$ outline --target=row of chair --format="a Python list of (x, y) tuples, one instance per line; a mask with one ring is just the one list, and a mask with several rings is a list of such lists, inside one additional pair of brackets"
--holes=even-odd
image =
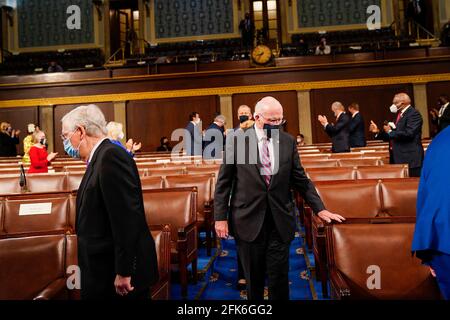
[[(33, 273), (33, 277), (46, 280), (50, 275), (41, 270), (29, 271), (25, 269), (41, 261), (46, 261), (39, 265), (45, 266), (47, 261), (57, 261), (48, 259), (47, 254), (56, 252), (53, 248), (61, 246), (62, 250), (67, 246), (65, 237), (76, 236), (75, 223), (75, 213), (76, 193), (61, 192), (59, 193), (25, 194), (0, 197), (0, 255), (3, 255), (0, 270), (1, 275), (7, 274), (10, 279), (24, 279), (22, 273)], [(144, 208), (147, 222), (152, 231), (158, 250), (158, 262), (161, 275), (160, 280), (152, 289), (152, 298), (168, 298), (169, 288), (170, 266), (179, 270), (183, 297), (187, 295), (188, 265), (192, 264), (193, 278), (196, 282), (197, 268), (197, 188), (193, 187), (143, 190)], [(47, 237), (50, 242), (55, 241), (59, 243), (56, 247), (50, 244), (46, 247), (33, 251), (33, 239), (39, 242), (42, 237)], [(21, 289), (9, 294), (6, 286), (0, 289), (0, 297), (11, 298), (18, 298), (13, 294), (20, 294)], [(33, 291), (23, 291), (22, 299), (39, 298), (39, 290), (29, 289)], [(14, 253), (25, 251), (23, 259), (11, 252), (15, 243), (22, 249), (14, 249)], [(158, 233), (154, 226), (165, 226), (163, 235)], [(68, 266), (60, 265), (59, 269), (64, 270)], [(11, 277), (13, 271), (17, 276)], [(10, 259), (16, 262), (9, 264)], [(32, 239), (27, 241), (17, 239)], [(58, 281), (58, 287), (62, 284)], [(38, 286), (42, 289), (46, 286)], [(34, 262), (27, 261), (28, 258)], [(76, 257), (76, 253), (71, 255)], [(19, 278), (17, 273), (21, 273)]]
[[(318, 192), (328, 210), (341, 214), (346, 218), (346, 224), (373, 224), (406, 222), (411, 223), (415, 222), (415, 207), (418, 184), (418, 178), (401, 178), (399, 179), (376, 179), (341, 181), (320, 181), (315, 183)], [(323, 293), (327, 294), (327, 276), (326, 225), (321, 219), (314, 215), (309, 207), (305, 204), (305, 229), (310, 231), (307, 235), (308, 246), (313, 249), (317, 276), (322, 283)]]
[[(46, 234), (13, 237), (0, 239), (0, 279), (0, 300), (42, 300), (65, 299), (75, 300), (80, 298), (77, 247), (77, 234), (50, 233)], [(156, 284), (152, 286), (150, 294), (153, 300), (167, 300), (170, 296), (170, 253), (171, 249), (170, 236), (170, 229), (166, 226), (156, 226), (151, 226), (151, 234), (155, 241), (159, 274), (159, 279)]]

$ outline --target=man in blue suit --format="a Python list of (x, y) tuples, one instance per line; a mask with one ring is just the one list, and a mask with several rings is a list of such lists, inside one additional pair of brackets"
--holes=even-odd
[(186, 154), (190, 156), (198, 155), (202, 155), (202, 141), (201, 120), (198, 112), (193, 111), (189, 116), (189, 122), (184, 130), (186, 130), (184, 140)]
[(334, 102), (331, 107), (331, 109), (334, 114), (336, 118), (336, 124), (330, 124), (325, 116), (321, 115), (317, 116), (319, 121), (328, 135), (329, 135), (332, 140), (332, 152), (335, 153), (350, 152), (349, 133), (350, 117), (345, 113), (345, 109), (341, 102)]
[(359, 111), (359, 106), (357, 103), (353, 103), (348, 106), (348, 110), (351, 115), (351, 118), (349, 128), (349, 133), (350, 135), (349, 140), (351, 148), (360, 147), (366, 147), (365, 128), (364, 120)]
[(417, 200), (417, 215), (415, 231), (411, 249), (422, 262), (430, 266), (431, 272), (436, 278), (444, 298), (450, 300), (450, 198), (448, 192), (450, 177), (450, 128), (447, 127), (435, 138), (428, 148), (424, 163), (419, 186)]

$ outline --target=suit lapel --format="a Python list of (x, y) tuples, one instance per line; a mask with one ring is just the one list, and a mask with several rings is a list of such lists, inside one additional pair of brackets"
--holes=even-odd
[(278, 173), (280, 169), (280, 165), (281, 161), (280, 162), (281, 157), (285, 154), (284, 146), (280, 141), (280, 132), (278, 135), (272, 138), (272, 139), (274, 154), (273, 159), (274, 157), (274, 169), (276, 170), (276, 174), (273, 174), (271, 178), (269, 188), (274, 185), (276, 180), (278, 176)]
[(77, 212), (79, 212), (85, 192), (86, 187), (94, 171), (93, 168), (97, 159), (98, 155), (101, 151), (104, 146), (108, 143), (110, 143), (108, 139), (105, 139), (99, 146), (95, 152), (83, 178), (80, 184), (80, 185), (77, 196)]

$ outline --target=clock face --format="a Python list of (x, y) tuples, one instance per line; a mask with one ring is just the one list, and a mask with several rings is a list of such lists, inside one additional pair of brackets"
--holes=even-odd
[(270, 48), (264, 45), (257, 45), (252, 52), (252, 58), (255, 63), (260, 64), (264, 64), (270, 61), (272, 57), (272, 53)]

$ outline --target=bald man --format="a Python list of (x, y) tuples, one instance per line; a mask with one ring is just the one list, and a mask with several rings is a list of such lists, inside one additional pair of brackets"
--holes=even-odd
[(345, 113), (345, 109), (341, 102), (336, 102), (332, 103), (331, 109), (336, 119), (336, 124), (329, 124), (327, 117), (323, 115), (319, 115), (318, 119), (321, 124), (326, 132), (332, 140), (332, 152), (335, 153), (350, 152), (350, 124), (351, 118)]
[(268, 279), (268, 294), (270, 300), (289, 300), (289, 248), (296, 230), (294, 203), (291, 197), (291, 189), (297, 189), (318, 217), (328, 222), (345, 220), (342, 216), (327, 211), (313, 184), (307, 177), (301, 165), (294, 137), (278, 129), (283, 123), (283, 107), (274, 97), (265, 97), (255, 105), (254, 126), (246, 130), (238, 130), (227, 136), (226, 153), (219, 173), (214, 199), (215, 228), (219, 238), (228, 238), (229, 224), (236, 241), (246, 280), (248, 299), (262, 301), (264, 297), (264, 289), (266, 274)]
[(383, 131), (379, 130), (377, 125), (372, 120), (370, 126), (370, 131), (375, 134), (375, 138), (390, 142), (390, 162), (393, 164), (409, 164), (409, 175), (412, 177), (420, 177), (424, 153), (421, 140), (423, 121), (421, 114), (412, 106), (410, 97), (405, 93), (400, 93), (395, 95), (391, 106), (390, 111), (396, 115), (395, 122), (383, 126)]

